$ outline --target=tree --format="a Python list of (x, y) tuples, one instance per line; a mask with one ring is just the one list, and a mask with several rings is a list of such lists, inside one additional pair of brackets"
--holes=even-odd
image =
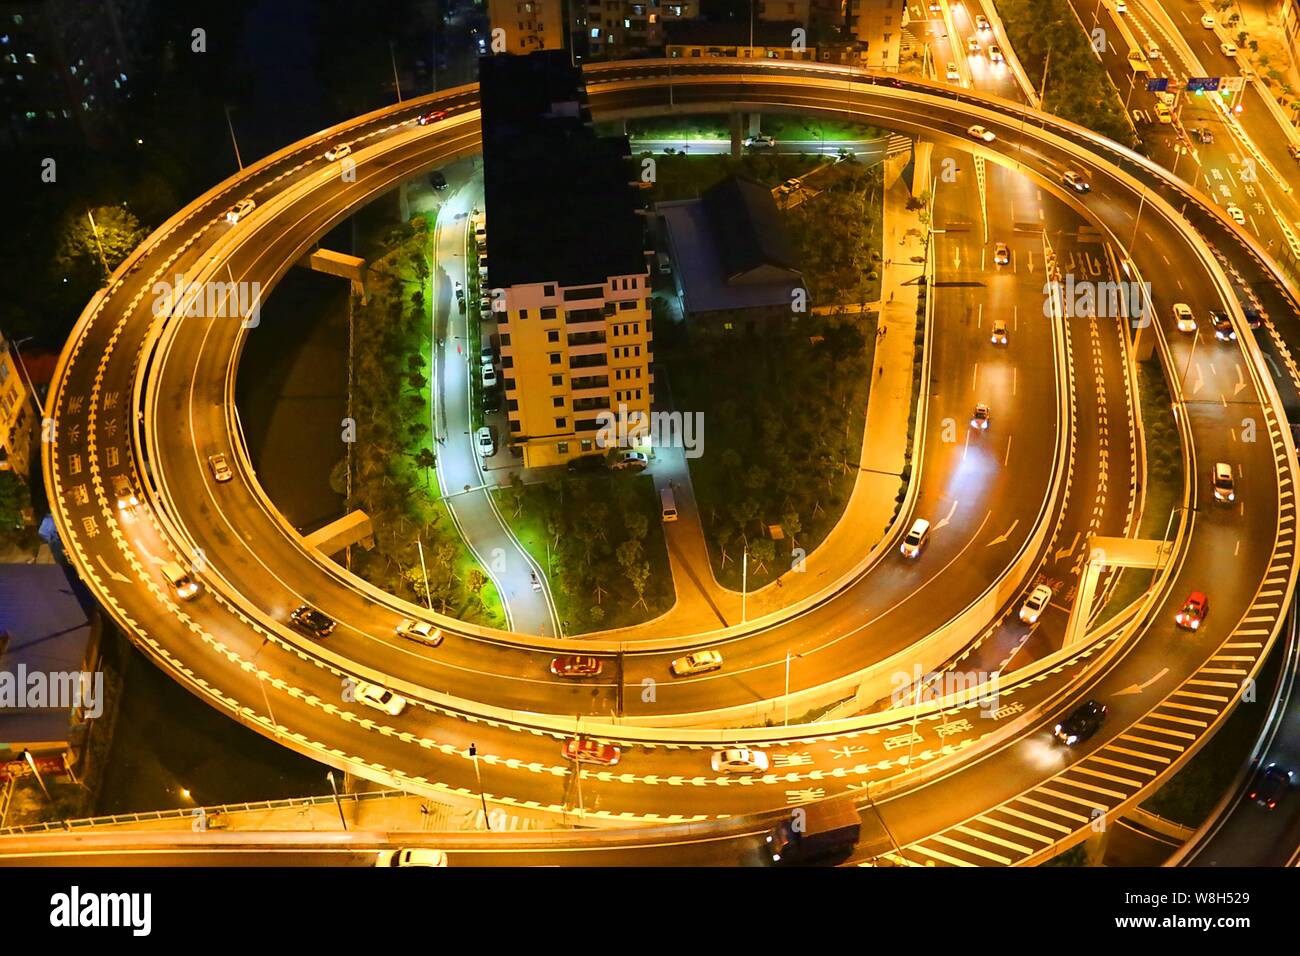
[(55, 256), (55, 266), (66, 272), (88, 270), (105, 279), (147, 235), (147, 231), (132, 212), (124, 204), (119, 206), (99, 206), (69, 214), (64, 222), (59, 246)]
[(428, 485), (428, 474), (429, 470), (436, 467), (437, 463), (437, 458), (434, 452), (428, 448), (421, 448), (415, 457), (415, 464), (424, 471), (426, 488)]

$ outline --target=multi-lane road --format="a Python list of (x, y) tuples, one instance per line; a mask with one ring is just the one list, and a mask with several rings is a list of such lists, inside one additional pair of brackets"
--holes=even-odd
[[(559, 814), (576, 807), (603, 821), (718, 816), (807, 801), (987, 744), (983, 760), (880, 804), (899, 841), (940, 862), (1016, 862), (1078, 835), (1089, 820), (1079, 803), (1113, 814), (1184, 761), (1217, 724), (1277, 633), (1281, 604), (1294, 579), (1293, 463), (1270, 383), (1214, 259), (1168, 201), (1179, 203), (1279, 315), (1295, 316), (1294, 299), (1245, 241), (1157, 171), (1086, 133), (999, 100), (926, 84), (796, 64), (703, 66), (674, 72), (672, 95), (679, 108), (827, 111), (933, 139), (941, 149), (970, 149), (964, 130), (976, 118), (999, 136), (996, 144), (975, 147), (996, 181), (990, 195), (1038, 218), (1038, 227), (1013, 238), (1016, 265), (991, 278), (969, 265), (988, 250), (981, 237), (945, 234), (935, 243), (935, 275), (988, 283), (984, 295), (936, 293), (933, 365), (917, 510), (945, 521), (920, 563), (904, 564), (889, 545), (858, 579), (787, 620), (731, 635), (680, 638), (722, 647), (728, 666), (708, 678), (672, 683), (665, 665), (680, 650), (598, 647), (631, 695), (608, 679), (565, 685), (545, 673), (552, 644), (453, 625), (437, 653), (403, 645), (391, 628), (408, 610), (310, 553), (262, 495), (240, 449), (231, 396), (242, 333), (238, 320), (153, 317), (148, 292), (156, 278), (182, 270), (273, 284), (318, 236), (380, 190), (477, 148), (474, 90), (461, 88), (439, 98), (453, 116), (432, 129), (410, 122), (428, 100), (292, 146), (190, 206), (135, 255), (84, 317), (62, 361), (52, 403), (57, 426), (45, 463), (67, 549), (114, 616), (186, 686), (284, 743), (340, 766), (408, 789), (476, 796), (479, 776), (490, 799)], [(1143, 240), (1117, 256), (1120, 267), (1153, 278), (1155, 317), (1169, 367), (1184, 369), (1180, 401), (1199, 504), (1209, 461), (1231, 461), (1238, 474), (1240, 508), (1199, 507), (1185, 517), (1182, 554), (1149, 618), (1088, 685), (1071, 691), (1113, 698), (1108, 727), (1082, 755), (1049, 748), (1043, 732), (1063, 703), (1054, 697), (1080, 666), (1067, 662), (1007, 697), (1008, 712), (966, 720), (942, 711), (926, 718), (930, 739), (878, 718), (826, 729), (696, 732), (602, 729), (625, 746), (619, 768), (576, 775), (557, 753), (573, 714), (633, 714), (652, 721), (780, 697), (786, 651), (802, 653), (791, 688), (806, 691), (895, 654), (954, 620), (1012, 567), (1011, 557), (1065, 503), (1061, 534), (1088, 533), (1095, 510), (1070, 505), (1109, 488), (1099, 519), (1120, 534), (1132, 518), (1122, 479), (1078, 451), (1100, 445), (1075, 445), (1075, 488), (1063, 499), (1052, 449), (1087, 429), (1055, 427), (1072, 388), (1105, 400), (1108, 441), (1122, 441), (1129, 402), (1109, 408), (1124, 359), (1118, 329), (1090, 329), (1071, 328), (1073, 359), (1057, 363), (1048, 347), (1067, 355), (1059, 322), (1018, 323), (1008, 352), (991, 359), (979, 308), (1043, 313), (1042, 281), (1027, 264), (1049, 242), (1060, 242), (1059, 261), (1097, 255), (1104, 243), (1078, 234), (1080, 213), (1119, 247), (1130, 234)], [(599, 116), (662, 110), (669, 97), (662, 64), (637, 63), (588, 70), (593, 109)], [(743, 737), (767, 741), (775, 771), (744, 786), (706, 770), (715, 744)], [(362, 714), (339, 693), (344, 676), (378, 674), (423, 703), (392, 719)], [(193, 562), (201, 550), (204, 594), (182, 604), (163, 585), (156, 562), (174, 554)], [(964, 423), (981, 388), (1001, 407), (989, 433), (940, 448), (943, 418)], [(315, 645), (278, 623), (303, 599), (342, 622), (330, 641)], [(1210, 625), (1189, 638), (1169, 622), (1188, 589), (1214, 584)], [(149, 505), (127, 521), (117, 515), (110, 477), (134, 469)], [(993, 812), (1036, 832), (1009, 854), (989, 849)], [(1214, 343), (1203, 325), (1211, 306), (1234, 311), (1240, 342)], [(1176, 335), (1169, 318), (1172, 301), (1189, 301), (1203, 321), (1195, 336)], [(1083, 204), (1057, 185), (1069, 166), (1090, 173), (1095, 189)], [(326, 144), (352, 142), (355, 181), (319, 156)], [(233, 230), (219, 219), (234, 200), (253, 194), (259, 211)], [(224, 450), (237, 465), (233, 482), (216, 484), (205, 459)], [(970, 220), (969, 190), (948, 207), (941, 187), (935, 211)], [(1064, 617), (1056, 612), (1040, 625), (1044, 653)], [(1035, 824), (1023, 820), (1045, 805), (1076, 808)], [(1022, 591), (1018, 585), (997, 601), (998, 618)], [(999, 730), (1019, 719), (1028, 724), (1011, 738)], [(935, 801), (934, 786), (961, 797)]]

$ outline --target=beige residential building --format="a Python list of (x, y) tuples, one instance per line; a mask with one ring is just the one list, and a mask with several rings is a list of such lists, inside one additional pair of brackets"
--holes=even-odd
[[(540, 50), (554, 50), (565, 48), (564, 7), (562, 0), (488, 0), (488, 13), (493, 36), (493, 51), (524, 55)], [(499, 29), (501, 50), (496, 47)]]
[(642, 201), (626, 137), (597, 137), (593, 130), (581, 76), (562, 52), (543, 52), (524, 57), (489, 57), (480, 63), (487, 237), (487, 281), (500, 348), (509, 443), (530, 467), (559, 464), (576, 457), (639, 444), (639, 432), (647, 426), (653, 395), (650, 281)]
[(909, 22), (906, 0), (847, 0), (846, 26), (848, 33), (866, 46), (865, 66), (872, 69), (898, 70), (904, 28)]
[(35, 406), (25, 377), (21, 371), (9, 343), (0, 335), (0, 470), (11, 470), (27, 481), (30, 476), (31, 459), (37, 421)]

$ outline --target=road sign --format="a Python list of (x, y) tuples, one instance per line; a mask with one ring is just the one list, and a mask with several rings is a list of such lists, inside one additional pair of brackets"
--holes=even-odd
[(1222, 78), (1220, 89), (1223, 91), (1235, 92), (1239, 92), (1243, 90), (1245, 85), (1245, 77), (1237, 76)]
[(1168, 90), (1169, 86), (1169, 77), (1159, 77), (1161, 78), (1148, 79), (1146, 88), (1148, 92), (1164, 92)]
[(1189, 77), (1187, 81), (1187, 92), (1198, 92), (1205, 91), (1210, 92), (1217, 91), (1220, 87), (1221, 77)]

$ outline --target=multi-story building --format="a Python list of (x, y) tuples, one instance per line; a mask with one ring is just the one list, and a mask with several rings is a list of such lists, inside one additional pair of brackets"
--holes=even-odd
[(593, 130), (581, 75), (563, 51), (483, 58), (480, 65), (487, 241), (487, 280), (500, 346), (510, 444), (522, 454), (525, 466), (544, 466), (603, 451), (647, 422), (653, 395), (650, 283), (643, 205), (626, 137), (598, 137)]
[(865, 66), (872, 69), (898, 70), (904, 28), (909, 21), (906, 0), (847, 0), (845, 19), (846, 32), (866, 46)]
[(536, 51), (561, 49), (565, 47), (565, 0), (488, 0), (488, 13), (492, 31), (502, 30), (504, 52), (519, 55), (525, 55)]
[(11, 470), (26, 481), (29, 477), (35, 434), (36, 413), (26, 378), (22, 373), (7, 340), (0, 336), (0, 470)]
[(1293, 65), (1300, 67), (1300, 0), (1281, 0), (1279, 14), (1285, 35), (1288, 40)]
[(749, 24), (692, 20), (674, 23), (668, 27), (664, 47), (668, 58), (687, 58), (744, 57), (805, 60), (816, 60), (816, 49), (807, 35), (804, 22), (790, 21), (758, 21), (751, 30)]
[(136, 28), (145, 0), (0, 0), (0, 141), (13, 145), (79, 141), (95, 143), (111, 132), (114, 103), (129, 94), (131, 63), (138, 47)]

